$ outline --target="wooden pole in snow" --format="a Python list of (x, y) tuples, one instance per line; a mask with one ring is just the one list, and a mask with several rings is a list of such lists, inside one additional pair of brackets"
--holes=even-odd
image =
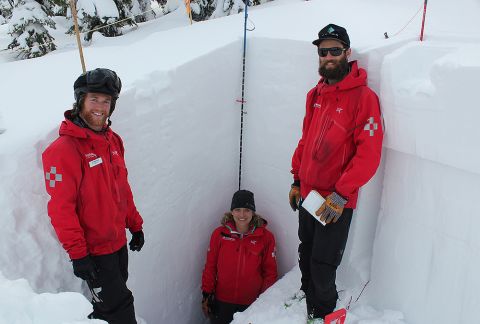
[(79, 53), (83, 72), (84, 73), (86, 72), (86, 68), (83, 53), (83, 51), (80, 39), (80, 35), (77, 18), (77, 13), (75, 5), (74, 0), (70, 0), (70, 4), (72, 13), (72, 15), (74, 22), (74, 26)]
[(426, 13), (427, 5), (427, 1), (429, 0), (424, 0), (424, 9), (422, 22), (420, 38), (420, 41), (423, 41), (424, 30), (425, 22)]
[(186, 10), (189, 16), (190, 23), (192, 26), (192, 18), (191, 5), (190, 0), (184, 0), (186, 6)]

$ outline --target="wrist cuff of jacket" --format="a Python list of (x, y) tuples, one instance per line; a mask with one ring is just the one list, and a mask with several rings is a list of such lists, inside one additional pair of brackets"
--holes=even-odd
[(90, 254), (88, 254), (85, 256), (80, 258), (70, 259), (71, 262), (82, 262), (88, 259), (90, 259)]
[(292, 187), (296, 186), (294, 187), (300, 187), (300, 180), (294, 180), (294, 181), (291, 186)]
[(339, 193), (333, 192), (331, 196), (332, 202), (336, 204), (336, 205), (343, 206), (347, 203), (347, 200), (338, 194)]

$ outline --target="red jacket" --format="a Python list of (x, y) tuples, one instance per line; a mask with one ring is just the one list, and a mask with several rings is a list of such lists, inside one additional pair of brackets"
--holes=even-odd
[(262, 225), (257, 228), (252, 227), (249, 233), (242, 236), (237, 233), (233, 222), (229, 222), (217, 228), (212, 234), (202, 278), (202, 291), (215, 294), (215, 298), (223, 302), (245, 305), (249, 305), (255, 301), (257, 297), (274, 283), (277, 279), (277, 268), (275, 252), (275, 240), (273, 234)]
[(141, 231), (143, 221), (135, 206), (131, 190), (127, 178), (127, 171), (124, 159), (124, 148), (121, 138), (109, 128), (102, 134), (78, 126), (66, 118), (60, 126), (59, 137), (43, 152), (42, 156), (47, 193), (51, 196), (48, 206), (48, 213), (59, 240), (69, 255), (71, 259), (80, 259), (88, 254), (97, 255), (109, 254), (117, 251), (126, 244), (126, 227), (132, 232)]
[(381, 115), (378, 97), (367, 85), (367, 75), (365, 69), (358, 68), (356, 60), (351, 65), (351, 71), (343, 80), (333, 85), (329, 85), (322, 80), (307, 94), (306, 107), (306, 113), (303, 123), (302, 136), (292, 158), (292, 172), (295, 180), (300, 180), (301, 195), (304, 199), (313, 188), (325, 197), (334, 191), (348, 200), (346, 207), (355, 209), (358, 196), (358, 190), (363, 185), (374, 175), (380, 162), (383, 136), (383, 120)]

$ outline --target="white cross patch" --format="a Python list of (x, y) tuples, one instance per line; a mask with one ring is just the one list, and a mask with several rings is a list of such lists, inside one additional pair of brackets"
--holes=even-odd
[(57, 174), (56, 171), (56, 167), (51, 166), (50, 172), (46, 172), (46, 176), (45, 177), (48, 182), (49, 180), (49, 185), (51, 188), (55, 187), (56, 182), (61, 182), (62, 180), (62, 174)]
[(369, 119), (368, 117), (367, 123), (364, 128), (365, 131), (369, 131), (370, 135), (369, 133), (370, 136), (374, 136), (375, 129), (376, 130), (378, 130), (378, 124), (374, 122), (374, 117), (370, 117)]

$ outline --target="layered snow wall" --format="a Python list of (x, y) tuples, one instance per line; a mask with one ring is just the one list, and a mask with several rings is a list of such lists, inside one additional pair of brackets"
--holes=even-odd
[(476, 231), (480, 223), (475, 203), (480, 195), (480, 155), (478, 151), (478, 122), (480, 115), (477, 96), (480, 65), (475, 55), (480, 49), (478, 42), (439, 43), (433, 42), (423, 43), (414, 42), (387, 55), (382, 66), (381, 94), (387, 130), (385, 169), (381, 208), (375, 240), (369, 298), (375, 305), (402, 310), (411, 323), (478, 323), (477, 305), (480, 301), (478, 290), (480, 286), (480, 237)]

